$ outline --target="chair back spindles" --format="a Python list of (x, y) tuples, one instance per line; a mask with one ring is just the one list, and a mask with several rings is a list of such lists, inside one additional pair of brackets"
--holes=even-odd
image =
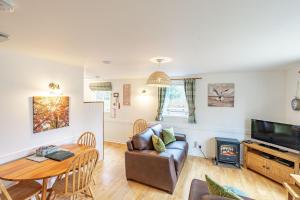
[[(75, 157), (73, 161), (65, 174), (65, 194), (74, 194), (85, 190), (89, 187), (92, 182), (92, 176), (95, 168), (98, 161), (98, 156), (99, 158), (98, 151), (95, 149), (91, 149)], [(68, 188), (70, 180), (72, 180), (72, 188)]]
[(90, 132), (86, 132), (82, 134), (79, 138), (77, 142), (77, 144), (80, 144), (88, 146), (95, 148), (96, 148), (96, 138), (94, 133)]
[(133, 127), (133, 136), (142, 132), (147, 129), (148, 125), (147, 126), (147, 121), (143, 119), (139, 119), (135, 121)]

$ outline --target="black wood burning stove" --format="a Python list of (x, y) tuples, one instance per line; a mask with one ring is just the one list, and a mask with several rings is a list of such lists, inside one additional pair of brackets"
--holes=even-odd
[(225, 163), (232, 164), (239, 168), (240, 168), (240, 142), (236, 139), (226, 138), (216, 137), (216, 164), (218, 165), (219, 161), (221, 163)]

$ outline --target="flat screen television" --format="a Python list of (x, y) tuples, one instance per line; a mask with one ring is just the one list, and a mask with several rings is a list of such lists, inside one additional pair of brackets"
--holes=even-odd
[(288, 148), (293, 150), (300, 151), (300, 126), (293, 125), (281, 123), (272, 122), (260, 120), (252, 119), (251, 124), (251, 138), (256, 140), (265, 142), (271, 144), (280, 146)]

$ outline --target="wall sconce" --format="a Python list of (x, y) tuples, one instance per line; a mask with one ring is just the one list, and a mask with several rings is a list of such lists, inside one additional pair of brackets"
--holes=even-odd
[(60, 88), (60, 85), (58, 83), (52, 82), (50, 84), (49, 82), (48, 88), (49, 86), (49, 90), (51, 94), (59, 95), (63, 93), (62, 92)]

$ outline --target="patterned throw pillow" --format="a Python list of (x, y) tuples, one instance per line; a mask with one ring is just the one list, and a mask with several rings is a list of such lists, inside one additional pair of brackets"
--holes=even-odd
[(167, 128), (162, 130), (162, 135), (165, 146), (166, 145), (177, 140), (176, 139), (175, 137), (173, 128)]
[(162, 152), (166, 150), (165, 144), (164, 143), (158, 136), (154, 135), (152, 135), (152, 140), (154, 148), (157, 152)]
[(217, 195), (219, 196), (228, 198), (236, 200), (243, 200), (243, 198), (242, 198), (237, 195), (226, 189), (225, 188), (214, 181), (206, 175), (205, 174), (206, 181), (208, 185), (208, 187), (210, 194)]

